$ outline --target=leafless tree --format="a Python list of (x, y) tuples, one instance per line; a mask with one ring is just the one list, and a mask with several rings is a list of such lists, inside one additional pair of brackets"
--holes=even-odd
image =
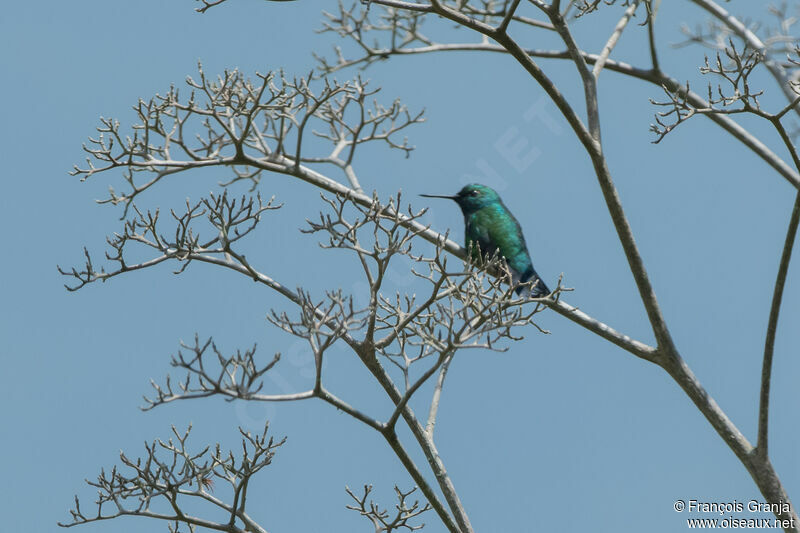
[[(254, 348), (226, 356), (211, 339), (183, 346), (171, 363), (186, 374), (179, 380), (155, 384), (147, 409), (178, 400), (218, 395), (230, 399), (270, 402), (320, 399), (378, 432), (405, 467), (428, 504), (407, 503), (411, 493), (398, 490), (395, 516), (367, 501), (371, 486), (360, 497), (348, 489), (356, 510), (380, 532), (421, 527), (411, 521), (430, 508), (450, 532), (474, 531), (433, 439), (438, 409), (449, 364), (460, 350), (477, 347), (500, 350), (536, 326), (536, 314), (548, 308), (664, 371), (679, 385), (745, 467), (768, 503), (791, 501), (770, 461), (768, 446), (770, 379), (779, 311), (800, 214), (800, 194), (796, 197), (779, 263), (765, 341), (757, 440), (752, 445), (695, 377), (672, 338), (636, 244), (604, 154), (597, 89), (603, 69), (654, 84), (664, 97), (656, 98), (655, 143), (694, 116), (707, 117), (771, 166), (794, 189), (800, 188), (800, 165), (793, 130), (785, 123), (798, 112), (800, 66), (789, 8), (772, 8), (776, 24), (756, 25), (742, 22), (711, 0), (685, 0), (707, 11), (712, 20), (706, 27), (686, 28), (687, 45), (700, 44), (712, 50), (700, 71), (713, 80), (703, 96), (661, 69), (656, 34), (659, 0), (429, 0), (375, 0), (349, 5), (340, 3), (324, 15), (323, 30), (346, 40), (347, 47), (335, 47), (333, 56), (318, 54), (319, 71), (293, 79), (280, 72), (259, 73), (253, 80), (234, 70), (211, 80), (200, 67), (198, 78), (187, 78), (188, 98), (176, 88), (134, 106), (139, 120), (126, 135), (114, 119), (102, 119), (98, 137), (86, 145), (87, 162), (73, 171), (83, 179), (119, 168), (126, 188), (100, 201), (123, 207), (123, 230), (108, 239), (107, 266), (98, 268), (87, 250), (85, 266), (62, 270), (71, 279), (70, 290), (167, 261), (176, 261), (180, 273), (195, 261), (231, 269), (279, 293), (293, 306), (294, 312), (273, 311), (271, 323), (308, 343), (314, 358), (315, 382), (308, 390), (276, 395), (263, 392), (262, 377), (279, 362), (280, 354), (260, 362)], [(455, 51), (493, 52), (510, 55), (547, 93), (588, 155), (657, 342), (654, 347), (630, 337), (563, 301), (561, 283), (548, 297), (531, 300), (516, 298), (501, 257), (479, 266), (465, 261), (467, 251), (419, 221), (423, 213), (403, 205), (399, 194), (385, 200), (364, 194), (354, 158), (361, 145), (378, 143), (407, 154), (412, 148), (401, 134), (423, 118), (397, 101), (387, 104), (371, 103), (376, 92), (358, 77), (342, 84), (330, 80), (329, 74), (398, 56)], [(143, 460), (120, 459), (131, 474), (115, 470), (90, 483), (99, 490), (97, 514), (83, 514), (76, 499), (71, 525), (134, 514), (170, 521), (173, 531), (181, 524), (225, 531), (264, 531), (244, 509), (249, 477), (269, 463), (279, 443), (244, 433), (244, 455), (239, 461), (218, 451), (194, 453), (185, 449), (186, 436), (175, 432), (178, 444), (158, 442), (148, 446)], [(256, 194), (233, 199), (225, 188), (234, 182), (247, 181), (255, 192), (264, 171), (289, 175), (320, 188), (328, 208), (304, 230), (321, 236), (324, 247), (347, 250), (356, 256), (368, 285), (367, 305), (359, 308), (352, 295), (336, 288), (322, 296), (291, 290), (246, 260), (242, 241), (277, 204)], [(323, 362), (330, 347), (339, 342), (354, 352), (395, 407), (382, 417), (346, 402), (324, 384)], [(159, 211), (139, 208), (138, 195), (175, 173), (220, 166), (232, 173), (222, 192), (190, 204), (165, 224)], [(619, 19), (601, 50), (588, 53), (576, 41), (570, 24), (601, 9), (619, 9)], [(620, 38), (636, 17), (645, 28), (651, 63), (637, 67), (611, 57)], [(540, 58), (570, 61), (580, 74), (584, 103), (569, 102), (539, 63)], [(384, 279), (390, 261), (403, 257), (426, 289), (423, 297), (385, 294)], [(787, 164), (763, 141), (734, 120), (737, 113), (758, 116), (774, 128), (792, 159)], [(776, 109), (766, 109), (759, 99), (765, 88), (753, 86), (750, 75), (765, 68), (787, 101)], [(227, 512), (226, 522), (186, 515), (180, 501), (196, 497)], [(408, 403), (428, 380), (435, 381), (426, 416), (421, 419)], [(542, 32), (556, 36), (563, 46), (553, 51), (527, 47), (524, 41)], [(443, 41), (434, 37), (441, 19), (463, 31), (464, 41)], [(800, 531), (798, 516), (792, 509), (775, 513), (785, 531)], [(214, 479), (230, 483), (232, 503), (226, 503), (211, 493)], [(421, 451), (428, 463), (421, 467), (412, 460), (409, 445)], [(402, 420), (414, 438), (402, 443), (396, 428)], [(201, 0), (200, 13), (226, 2)], [(151, 506), (157, 499), (167, 502), (166, 512)], [(422, 32), (422, 22), (430, 20), (432, 32)]]

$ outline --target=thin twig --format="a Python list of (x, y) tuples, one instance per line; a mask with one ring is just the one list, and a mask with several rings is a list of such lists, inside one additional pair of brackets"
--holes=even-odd
[(634, 0), (626, 10), (613, 31), (594, 65), (592, 73), (597, 80), (606, 62), (617, 43), (629, 21), (634, 16), (635, 12), (639, 5), (641, 0)]
[(432, 397), (428, 418), (425, 430), (428, 439), (433, 440), (434, 433), (439, 406), (444, 383), (448, 370), (453, 358), (451, 353), (445, 360), (440, 367), (439, 373)]
[(762, 371), (758, 426), (757, 453), (764, 458), (768, 458), (768, 424), (770, 391), (772, 364), (777, 327), (785, 284), (789, 265), (800, 219), (800, 192), (797, 193), (790, 219), (776, 278), (770, 310), (766, 335)]
[(511, 3), (509, 7), (500, 24), (497, 26), (496, 31), (503, 33), (505, 33), (518, 7), (520, 0), (511, 0)]
[[(660, 72), (657, 47), (655, 37), (655, 21), (657, 13), (661, 0), (646, 0), (648, 8), (648, 19), (647, 23), (648, 39), (648, 44), (651, 58), (652, 70), (657, 73)], [(652, 5), (654, 1), (656, 5)]]

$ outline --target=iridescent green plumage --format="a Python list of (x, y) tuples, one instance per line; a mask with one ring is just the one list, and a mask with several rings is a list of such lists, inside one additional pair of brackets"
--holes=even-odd
[[(452, 199), (457, 202), (463, 213), (465, 222), (465, 241), (467, 247), (471, 247), (473, 260), (479, 261), (483, 256), (497, 254), (505, 258), (511, 272), (513, 283), (535, 282), (535, 286), (525, 292), (536, 297), (548, 295), (550, 291), (535, 271), (519, 223), (503, 203), (498, 194), (492, 188), (479, 184), (466, 185), (456, 196), (421, 195), (429, 197), (439, 197)], [(517, 292), (523, 292), (520, 287)]]

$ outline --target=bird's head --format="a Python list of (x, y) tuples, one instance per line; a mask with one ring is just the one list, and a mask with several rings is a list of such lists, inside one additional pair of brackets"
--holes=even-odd
[(422, 197), (445, 198), (454, 200), (459, 206), (464, 214), (468, 215), (477, 211), (484, 207), (500, 201), (499, 195), (490, 187), (480, 184), (470, 184), (463, 187), (455, 196), (431, 195), (422, 194)]

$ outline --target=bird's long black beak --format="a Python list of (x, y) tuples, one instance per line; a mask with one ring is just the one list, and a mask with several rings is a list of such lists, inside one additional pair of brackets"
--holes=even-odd
[(458, 196), (439, 195), (421, 194), (420, 195), (420, 196), (430, 198), (441, 198), (454, 200), (458, 199)]

